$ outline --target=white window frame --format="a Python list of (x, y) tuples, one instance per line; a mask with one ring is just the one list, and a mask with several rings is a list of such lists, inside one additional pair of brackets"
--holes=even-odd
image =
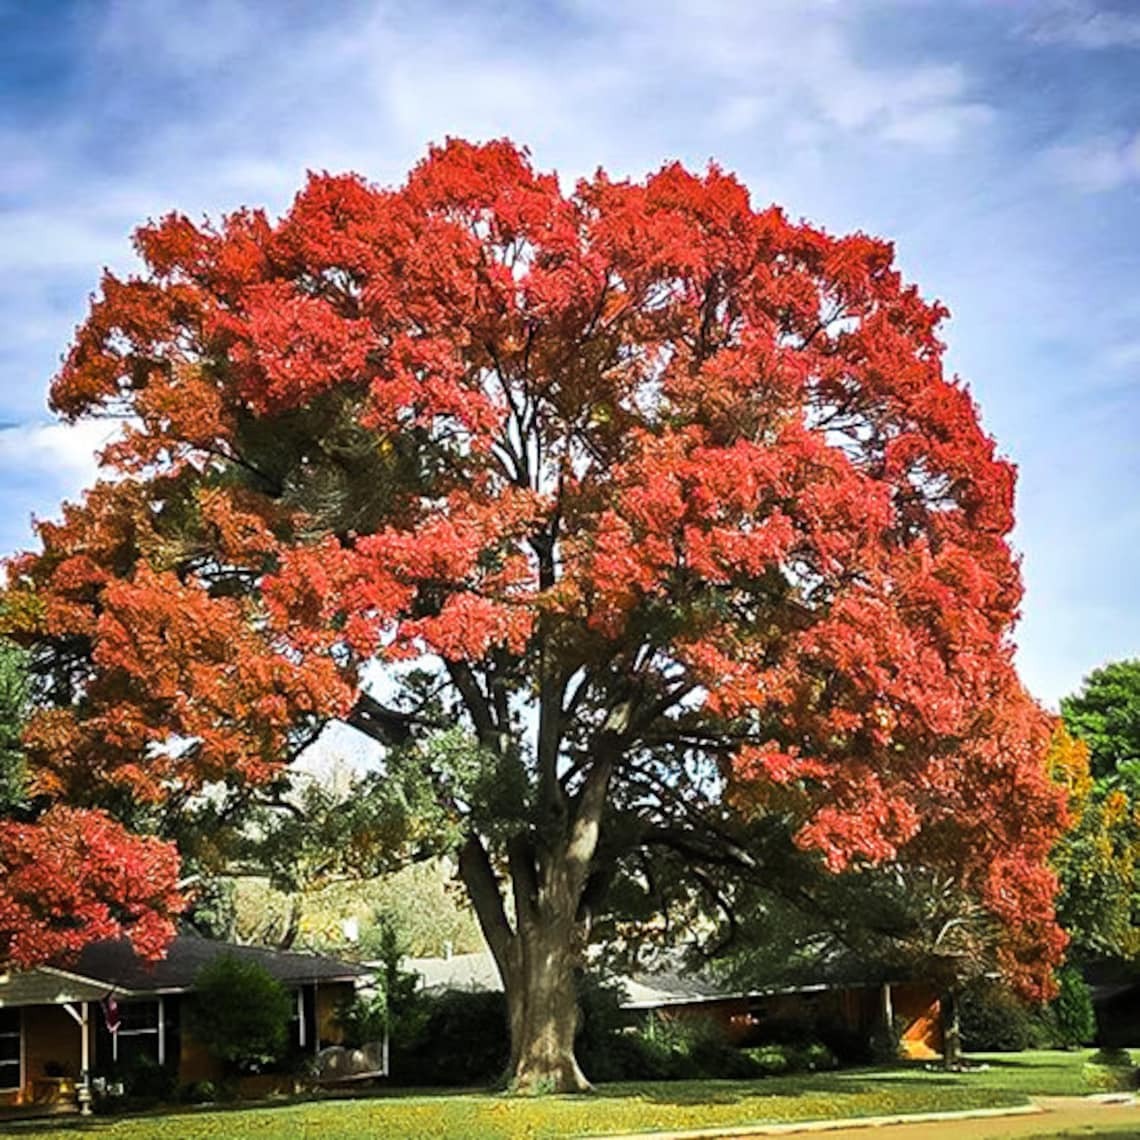
[[(13, 1086), (0, 1085), (0, 1093), (10, 1093), (20, 1091), (24, 1085), (25, 1051), (26, 1053), (24, 1007), (16, 1007), (15, 1011), (17, 1015), (17, 1029), (14, 1033), (10, 1031), (0, 1031), (0, 1037), (8, 1038), (15, 1037), (18, 1041), (17, 1084)], [(12, 1062), (3, 1062), (3, 1067), (9, 1067)], [(13, 1007), (5, 1007), (9, 1010)]]
[(296, 991), (296, 1012), (298, 1028), (297, 1033), (297, 1043), (298, 1047), (303, 1049), (306, 1045), (306, 1024), (304, 1000), (304, 986), (299, 986)]
[(157, 1020), (155, 1025), (142, 1028), (126, 1029), (121, 1027), (112, 1034), (112, 1061), (117, 1064), (119, 1060), (119, 1037), (155, 1037), (157, 1062), (161, 1066), (165, 1065), (165, 1019), (164, 998), (160, 994), (156, 998), (138, 1002), (122, 1003), (120, 1008), (135, 1007), (146, 1005), (154, 1005)]

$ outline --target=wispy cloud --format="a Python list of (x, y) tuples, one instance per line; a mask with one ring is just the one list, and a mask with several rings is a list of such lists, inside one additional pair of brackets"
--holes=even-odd
[(1064, 182), (1082, 191), (1094, 193), (1111, 191), (1140, 180), (1140, 131), (1130, 137), (1099, 137), (1072, 144), (1057, 146), (1047, 153), (1046, 160), (1058, 178)]
[(1030, 12), (1024, 19), (1023, 28), (1028, 37), (1042, 44), (1058, 44), (1090, 50), (1099, 50), (1122, 47), (1140, 47), (1140, 14), (1132, 0), (1125, 0), (1128, 6), (1114, 7), (1099, 0), (1034, 0), (1028, 5)]
[(116, 436), (120, 426), (117, 421), (94, 420), (73, 424), (13, 425), (0, 429), (0, 472), (49, 484), (69, 484), (77, 481), (90, 482), (97, 472), (96, 453)]
[(30, 542), (32, 517), (51, 518), (58, 516), (62, 499), (75, 497), (79, 489), (92, 484), (97, 472), (96, 453), (117, 434), (120, 424), (110, 421), (90, 421), (73, 425), (57, 424), (17, 425), (0, 428), (0, 491), (3, 495), (4, 509), (0, 514), (0, 554), (27, 547)]

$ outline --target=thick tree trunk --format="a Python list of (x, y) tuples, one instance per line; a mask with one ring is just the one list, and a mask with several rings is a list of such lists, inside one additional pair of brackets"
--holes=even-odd
[(574, 1042), (578, 1021), (578, 1009), (575, 982), (576, 952), (573, 945), (574, 935), (564, 922), (552, 917), (546, 922), (531, 922), (518, 941), (518, 962), (505, 979), (510, 1023), (511, 1054), (507, 1076), (510, 1088), (527, 1093), (585, 1091), (590, 1087), (575, 1058)]
[(576, 800), (564, 830), (554, 843), (541, 844), (533, 832), (518, 833), (508, 844), (509, 877), (514, 906), (513, 924), (508, 918), (488, 851), (477, 834), (471, 834), (460, 853), (460, 871), (488, 944), (497, 963), (507, 997), (511, 1049), (507, 1080), (510, 1087), (521, 1092), (582, 1092), (590, 1087), (575, 1058), (574, 1043), (578, 1020), (575, 974), (585, 948), (588, 920), (584, 901), (611, 764), (608, 759), (597, 763)]

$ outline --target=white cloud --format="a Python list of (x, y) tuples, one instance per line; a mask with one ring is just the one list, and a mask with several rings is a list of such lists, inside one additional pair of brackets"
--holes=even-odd
[(51, 519), (59, 517), (61, 502), (76, 500), (83, 489), (91, 485), (98, 471), (95, 454), (118, 434), (118, 421), (100, 420), (73, 424), (29, 424), (0, 428), (0, 487), (4, 508), (0, 515), (0, 552), (6, 553), (35, 546), (31, 526), (32, 518)]
[(1131, 182), (1140, 181), (1140, 132), (1132, 136), (1123, 138), (1103, 136), (1053, 148), (1046, 155), (1046, 161), (1060, 180), (1082, 191), (1093, 193), (1115, 190)]
[(978, 103), (962, 103), (952, 107), (922, 108), (909, 112), (896, 113), (883, 127), (883, 135), (888, 140), (923, 148), (928, 151), (944, 153), (953, 150), (969, 132), (986, 127), (993, 118), (993, 112), (988, 106)]
[(0, 475), (15, 475), (24, 480), (35, 478), (44, 480), (72, 495), (94, 480), (97, 470), (95, 454), (119, 433), (120, 421), (104, 420), (90, 420), (72, 424), (18, 425), (0, 429)]
[(744, 129), (764, 120), (785, 137), (802, 137), (814, 124), (840, 137), (853, 136), (928, 150), (948, 150), (990, 118), (991, 111), (970, 94), (967, 75), (960, 66), (917, 59), (904, 65), (868, 62), (857, 49), (857, 6), (824, 0), (772, 0), (764, 4), (740, 4), (730, 0), (709, 0), (698, 6), (673, 0), (670, 4), (636, 0), (617, 5), (600, 0), (578, 0), (576, 7), (597, 29), (595, 34), (620, 58), (651, 61), (655, 71), (683, 88), (699, 78), (725, 92), (712, 111), (713, 126), (726, 131)]

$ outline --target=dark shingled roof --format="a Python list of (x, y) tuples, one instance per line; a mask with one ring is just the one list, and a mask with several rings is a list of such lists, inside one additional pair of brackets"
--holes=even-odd
[(288, 984), (353, 980), (372, 976), (374, 971), (352, 963), (313, 954), (281, 951), (264, 947), (233, 944), (209, 939), (193, 934), (181, 934), (171, 943), (163, 960), (151, 963), (139, 958), (126, 940), (100, 942), (88, 946), (68, 969), (71, 974), (103, 982), (116, 989), (139, 992), (191, 990), (200, 967), (227, 953), (241, 960), (258, 963), (278, 980)]

